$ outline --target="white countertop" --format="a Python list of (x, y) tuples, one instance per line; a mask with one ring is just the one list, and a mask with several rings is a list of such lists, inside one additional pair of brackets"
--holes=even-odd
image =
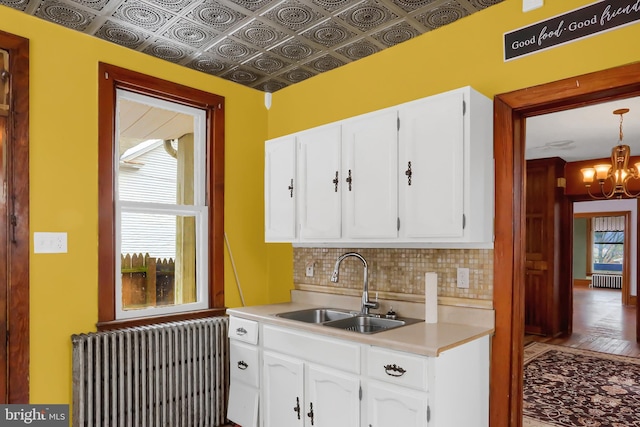
[(489, 327), (452, 323), (439, 322), (430, 324), (423, 322), (371, 334), (364, 334), (316, 324), (276, 317), (276, 314), (281, 313), (318, 307), (312, 304), (296, 302), (226, 309), (228, 315), (261, 322), (265, 324), (271, 324), (353, 341), (421, 355), (434, 357), (447, 350), (484, 336), (492, 334), (495, 330)]

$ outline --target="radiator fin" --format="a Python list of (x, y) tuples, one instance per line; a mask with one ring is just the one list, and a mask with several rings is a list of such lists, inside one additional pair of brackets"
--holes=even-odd
[(228, 318), (217, 317), (76, 335), (72, 335), (73, 395), (73, 427), (127, 427), (186, 426), (217, 427), (225, 424), (229, 372), (228, 367)]
[(591, 277), (591, 286), (598, 288), (605, 288), (622, 289), (622, 276), (613, 274), (593, 274)]

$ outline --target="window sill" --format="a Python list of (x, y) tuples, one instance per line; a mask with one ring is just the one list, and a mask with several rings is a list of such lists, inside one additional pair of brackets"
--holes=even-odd
[(106, 331), (120, 329), (129, 327), (133, 327), (185, 320), (189, 320), (202, 318), (226, 315), (226, 308), (218, 308), (195, 311), (168, 315), (130, 319), (116, 320), (96, 323), (97, 331)]

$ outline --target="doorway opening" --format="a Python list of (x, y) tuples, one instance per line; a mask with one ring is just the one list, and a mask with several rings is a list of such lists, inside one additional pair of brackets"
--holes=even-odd
[[(494, 98), (494, 148), (496, 168), (495, 173), (496, 189), (495, 216), (494, 275), (494, 306), (496, 313), (496, 330), (492, 344), (490, 418), (490, 425), (505, 425), (518, 427), (522, 425), (522, 388), (524, 333), (525, 223), (524, 201), (525, 165), (524, 157), (525, 145), (525, 122), (527, 117), (576, 108), (617, 99), (640, 96), (640, 62), (498, 95)], [(640, 323), (636, 316), (636, 324)]]

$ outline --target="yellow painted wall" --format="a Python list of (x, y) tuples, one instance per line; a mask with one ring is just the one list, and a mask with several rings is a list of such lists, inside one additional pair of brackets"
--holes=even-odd
[[(97, 318), (97, 236), (98, 222), (97, 127), (98, 107), (97, 98), (98, 62), (105, 62), (224, 96), (226, 105), (225, 227), (247, 304), (264, 304), (272, 301), (268, 283), (269, 249), (263, 239), (263, 146), (267, 131), (267, 113), (262, 92), (133, 51), (27, 15), (0, 5), (0, 30), (30, 39), (30, 231), (68, 232), (68, 254), (30, 254), (31, 403), (71, 403), (71, 334), (95, 330)], [(227, 306), (240, 306), (240, 300), (230, 259), (226, 252), (225, 291)], [(292, 287), (291, 267), (279, 275)]]

